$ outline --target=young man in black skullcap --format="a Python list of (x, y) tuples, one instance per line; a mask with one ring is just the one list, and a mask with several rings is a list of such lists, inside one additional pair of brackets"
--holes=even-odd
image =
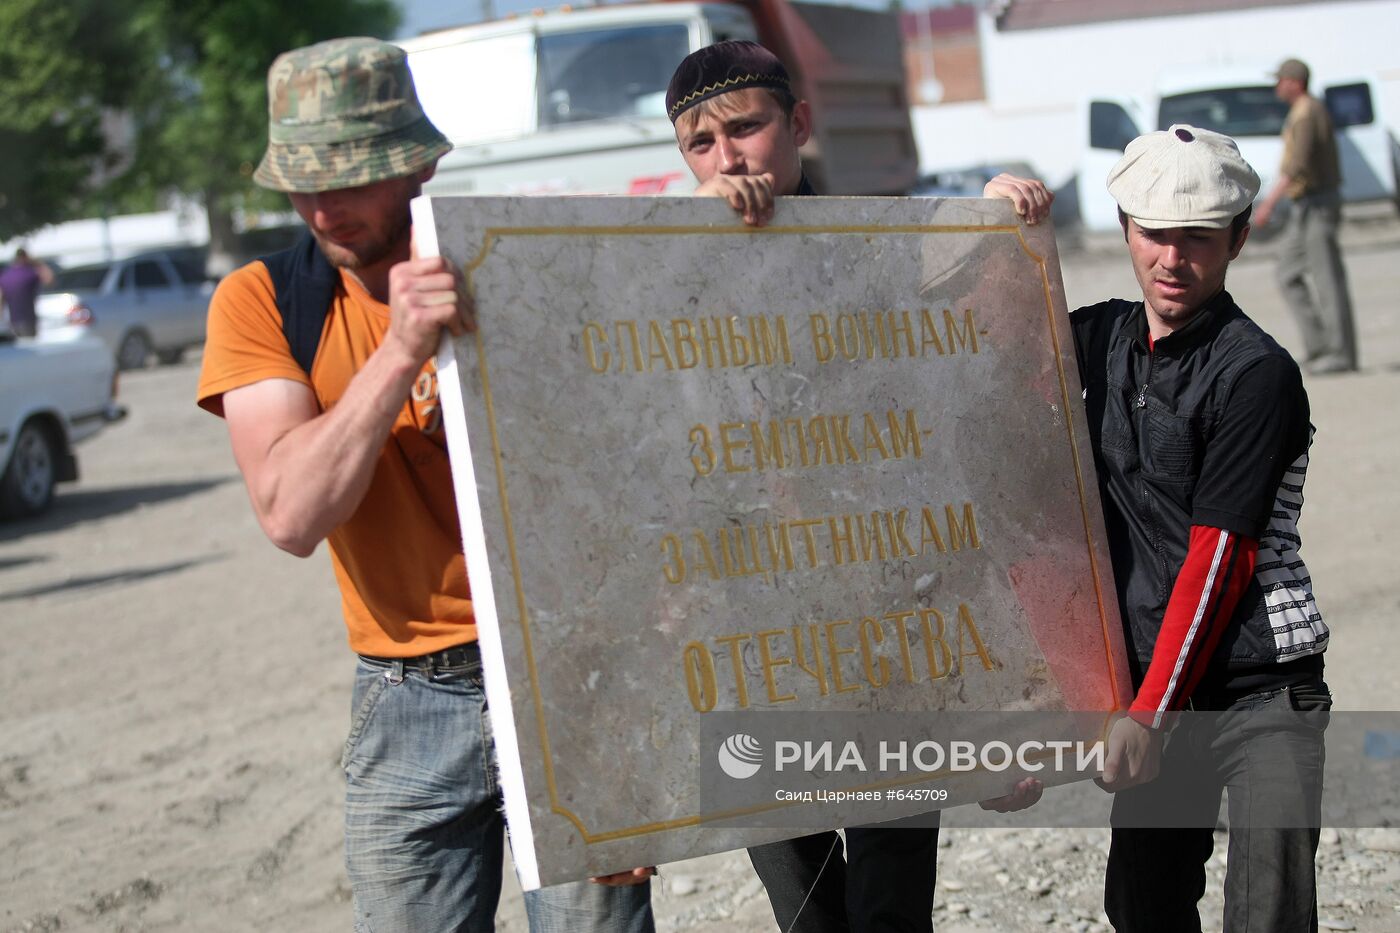
[[(775, 55), (755, 42), (732, 40), (712, 45), (689, 55), (676, 70), (667, 92), (666, 104), (683, 158), (700, 184), (695, 195), (724, 197), (748, 224), (762, 225), (772, 217), (775, 196), (818, 194), (803, 173), (799, 151), (814, 131), (809, 103), (794, 96), (788, 72)], [(1018, 213), (1033, 225), (1048, 216), (1053, 195), (1040, 181), (1002, 174), (988, 182), (983, 197), (1005, 197), (1014, 201)]]
[[(803, 172), (799, 152), (813, 132), (809, 103), (794, 96), (788, 73), (776, 56), (756, 43), (736, 40), (718, 43), (691, 54), (680, 64), (668, 88), (666, 104), (684, 160), (700, 183), (695, 195), (724, 197), (749, 225), (765, 225), (772, 217), (777, 197), (817, 194)], [(892, 825), (847, 828), (844, 859), (839, 835), (829, 831), (750, 848), (750, 858), (768, 893), (779, 928), (787, 933), (846, 933), (851, 930), (931, 933), (938, 832), (935, 819), (933, 826), (903, 827)], [(1002, 174), (987, 185), (983, 196), (1011, 198), (1029, 224), (1047, 217), (1053, 196), (1041, 182)], [(1031, 806), (1041, 797), (1041, 783), (1028, 778), (1011, 795), (982, 803), (985, 808), (1007, 812)]]

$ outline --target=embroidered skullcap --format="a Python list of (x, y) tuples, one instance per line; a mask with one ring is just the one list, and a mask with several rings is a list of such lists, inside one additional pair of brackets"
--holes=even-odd
[(690, 54), (680, 63), (669, 84), (666, 96), (667, 113), (673, 124), (682, 113), (709, 98), (733, 91), (751, 87), (790, 90), (790, 77), (785, 67), (773, 53), (757, 43), (746, 40), (728, 40), (708, 46)]

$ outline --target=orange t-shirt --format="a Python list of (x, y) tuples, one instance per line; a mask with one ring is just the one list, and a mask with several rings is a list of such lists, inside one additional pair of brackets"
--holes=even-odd
[[(387, 657), (415, 657), (476, 639), (476, 631), (438, 396), (435, 364), (430, 359), (413, 386), (380, 453), (368, 491), (353, 516), (328, 535), (332, 562), (339, 585), (351, 649), (359, 653)], [(274, 288), (264, 265), (257, 261), (235, 271), (220, 284), (212, 299), (198, 395), (200, 406), (222, 417), (222, 393), (266, 379), (288, 379), (311, 386), (323, 411), (331, 409), (381, 342), (389, 325), (389, 307), (373, 299), (353, 276), (344, 273), (327, 319), (309, 379), (290, 353), (276, 305)]]

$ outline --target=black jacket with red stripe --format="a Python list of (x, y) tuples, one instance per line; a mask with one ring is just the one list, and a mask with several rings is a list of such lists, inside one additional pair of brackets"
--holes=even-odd
[[(1308, 402), (1296, 362), (1222, 291), (1188, 325), (1151, 344), (1142, 302), (1114, 300), (1079, 309), (1071, 315), (1120, 606), (1136, 687), (1150, 664), (1168, 602), (1187, 553), (1191, 526), (1210, 526), (1253, 539), (1297, 532), (1287, 509), (1285, 477), (1305, 468), (1310, 435)], [(1284, 668), (1295, 677), (1300, 668), (1318, 669), (1327, 631), (1316, 614), (1305, 569), (1297, 560), (1312, 616), (1282, 613), (1255, 576), (1227, 619), (1206, 621), (1224, 628), (1211, 656), (1190, 662), (1205, 671), (1202, 686), (1218, 688), (1268, 677)]]

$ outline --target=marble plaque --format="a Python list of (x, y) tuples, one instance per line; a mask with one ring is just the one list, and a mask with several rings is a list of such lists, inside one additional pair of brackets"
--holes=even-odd
[[(767, 228), (746, 228), (721, 200), (672, 198), (429, 198), (413, 204), (418, 253), (443, 255), (464, 268), (481, 324), (476, 334), (444, 342), (437, 370), (515, 860), (527, 889), (812, 832), (813, 819), (751, 821), (720, 792), (701, 792), (719, 754), (705, 725), (731, 715), (1098, 711), (1084, 731), (1093, 735), (1131, 696), (1052, 228), (1019, 225), (1008, 201), (968, 199), (786, 198)], [(1017, 775), (983, 770), (913, 780), (953, 790), (924, 810), (1007, 793)], [(860, 802), (792, 804), (827, 827), (877, 821), (900, 813)], [(834, 775), (827, 787), (863, 786), (859, 778)]]

